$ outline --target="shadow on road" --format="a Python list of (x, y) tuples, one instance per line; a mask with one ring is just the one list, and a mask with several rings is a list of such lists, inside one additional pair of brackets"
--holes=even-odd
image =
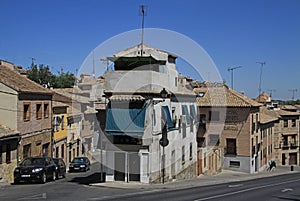
[[(75, 177), (71, 180), (68, 182), (73, 182), (75, 183), (87, 185), (91, 184), (104, 182), (105, 181), (101, 181), (101, 173), (93, 173), (93, 174), (82, 177)], [(104, 174), (102, 178), (104, 178), (105, 175)]]

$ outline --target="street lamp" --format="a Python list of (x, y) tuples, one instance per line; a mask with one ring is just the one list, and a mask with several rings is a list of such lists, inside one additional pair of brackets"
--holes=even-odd
[[(169, 141), (167, 137), (167, 124), (165, 121), (162, 129), (162, 137), (159, 141), (159, 142), (163, 149), (162, 162), (162, 182), (164, 185), (165, 169), (165, 148), (169, 143)], [(164, 87), (163, 89), (160, 93), (160, 96), (165, 100), (166, 97), (167, 99), (168, 93)]]

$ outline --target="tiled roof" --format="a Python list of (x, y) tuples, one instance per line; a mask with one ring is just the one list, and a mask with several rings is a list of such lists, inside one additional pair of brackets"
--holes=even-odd
[(91, 98), (80, 95), (80, 89), (74, 88), (60, 88), (58, 89), (53, 89), (53, 91), (61, 95), (65, 96), (70, 99), (73, 101), (71, 102), (76, 102), (88, 104), (90, 100), (90, 99)]
[(48, 94), (52, 94), (52, 92), (48, 89), (47, 89), (36, 83), (27, 78), (12, 70), (6, 67), (7, 66), (0, 65), (0, 82), (9, 87), (15, 90), (20, 93), (37, 93)]
[(246, 96), (227, 87), (225, 84), (221, 83), (210, 83), (208, 82), (198, 88), (195, 88), (194, 91), (198, 96), (197, 99), (197, 105), (201, 107), (257, 107), (261, 106), (261, 104)]
[(268, 109), (268, 108), (264, 106), (260, 108), (260, 121), (261, 123), (265, 123), (276, 120), (282, 117), (283, 116), (300, 116), (300, 113), (298, 112), (292, 112), (279, 109), (277, 110)]
[(269, 110), (267, 107), (263, 106), (261, 107), (260, 108), (260, 123), (264, 124), (267, 123), (275, 121), (279, 119), (280, 115), (273, 110)]

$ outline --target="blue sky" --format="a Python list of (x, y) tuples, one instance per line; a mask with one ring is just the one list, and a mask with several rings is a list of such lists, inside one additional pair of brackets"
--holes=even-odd
[[(203, 47), (215, 63), (223, 79), (231, 86), (229, 67), (241, 66), (243, 67), (234, 71), (234, 90), (242, 91), (251, 98), (256, 97), (258, 93), (260, 66), (256, 61), (266, 61), (262, 74), (262, 91), (269, 92), (268, 89), (274, 89), (273, 98), (278, 99), (291, 99), (292, 95), (291, 89), (297, 89), (294, 99), (299, 99), (300, 91), (300, 11), (300, 0), (211, 0), (161, 1), (157, 0), (149, 1), (133, 1), (125, 0), (121, 1), (87, 0), (66, 1), (54, 0), (0, 0), (1, 4), (0, 21), (0, 58), (22, 66), (26, 68), (31, 64), (31, 57), (35, 57), (38, 64), (46, 64), (50, 66), (53, 72), (59, 71), (63, 66), (65, 72), (75, 73), (75, 69), (80, 67), (90, 52), (100, 44), (114, 36), (130, 30), (139, 29), (141, 25), (141, 17), (139, 13), (139, 6), (143, 4), (147, 6), (147, 15), (145, 19), (145, 28), (158, 28), (171, 30), (187, 36)], [(193, 77), (193, 71), (183, 62), (179, 62), (178, 67), (181, 74)], [(138, 37), (135, 44), (140, 42)]]

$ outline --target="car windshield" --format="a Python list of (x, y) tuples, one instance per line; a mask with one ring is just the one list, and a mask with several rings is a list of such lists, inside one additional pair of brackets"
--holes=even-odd
[(45, 163), (45, 159), (41, 158), (28, 158), (24, 160), (21, 164), (21, 166), (25, 166), (40, 165), (44, 165)]
[(83, 163), (85, 161), (84, 158), (74, 158), (73, 161), (75, 163)]

